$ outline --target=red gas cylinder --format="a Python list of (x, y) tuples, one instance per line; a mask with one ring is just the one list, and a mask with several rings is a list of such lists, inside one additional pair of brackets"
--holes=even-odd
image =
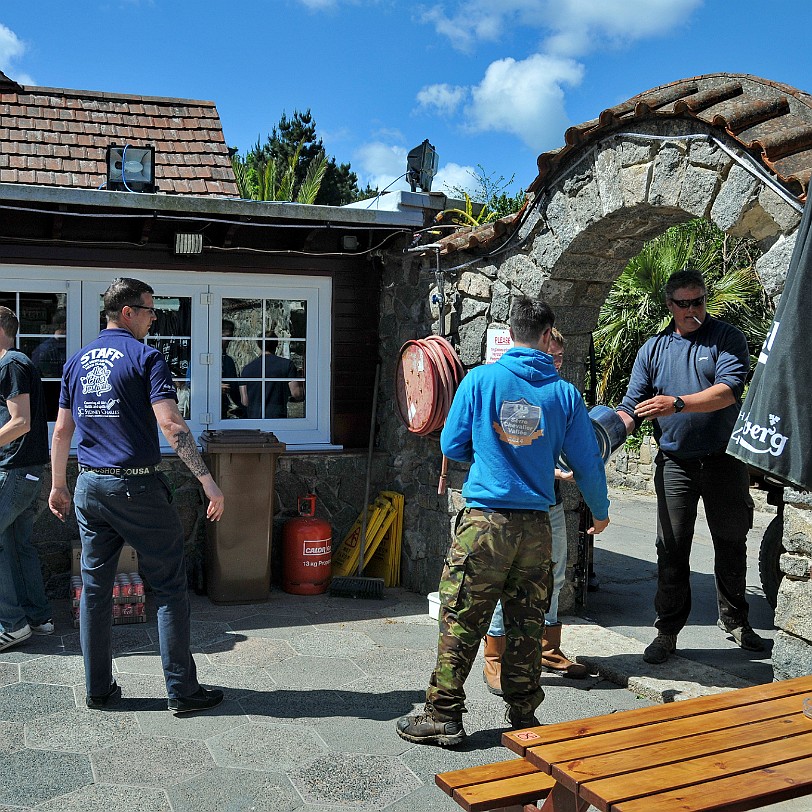
[(292, 594), (307, 595), (321, 594), (327, 591), (331, 576), (331, 545), (332, 537), (330, 524), (314, 516), (316, 498), (313, 493), (298, 499), (299, 517), (287, 521), (283, 528), (283, 570), (282, 587), (284, 591)]

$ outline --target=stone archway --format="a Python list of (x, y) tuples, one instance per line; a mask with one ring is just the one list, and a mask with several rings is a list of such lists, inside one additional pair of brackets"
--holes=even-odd
[[(392, 403), (392, 370), (401, 342), (434, 331), (453, 335), (465, 366), (482, 363), (487, 327), (506, 325), (510, 298), (517, 293), (540, 296), (551, 302), (574, 357), (585, 357), (598, 312), (614, 280), (645, 243), (676, 223), (703, 216), (731, 235), (756, 239), (764, 252), (755, 269), (772, 300), (780, 296), (812, 167), (812, 98), (796, 90), (752, 77), (719, 74), (682, 81), (641, 95), (566, 133), (566, 147), (539, 157), (540, 174), (530, 187), (532, 198), (525, 211), (500, 226), (461, 232), (440, 241), (448, 318), (441, 330), (433, 287), (433, 252), (421, 258), (388, 258), (383, 277), (381, 336), (385, 364), (391, 365), (383, 387), (384, 403)], [(405, 585), (424, 593), (436, 588), (454, 516), (461, 505), (459, 490), (464, 472), (452, 471), (447, 498), (436, 494), (439, 451), (407, 433), (390, 408), (382, 416), (381, 446), (391, 453), (394, 486), (407, 494), (403, 573)], [(564, 373), (574, 383), (582, 383), (583, 365), (573, 364)], [(560, 601), (563, 611), (572, 606), (572, 590), (565, 590)]]

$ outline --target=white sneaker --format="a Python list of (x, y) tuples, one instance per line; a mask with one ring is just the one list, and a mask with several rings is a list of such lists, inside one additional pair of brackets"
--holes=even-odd
[(34, 635), (49, 635), (53, 633), (55, 628), (52, 619), (49, 619), (38, 625), (30, 625), (31, 631)]
[(4, 632), (0, 633), (0, 651), (4, 650), (24, 641), (31, 637), (32, 631), (29, 625), (25, 625), (24, 627), (14, 632)]

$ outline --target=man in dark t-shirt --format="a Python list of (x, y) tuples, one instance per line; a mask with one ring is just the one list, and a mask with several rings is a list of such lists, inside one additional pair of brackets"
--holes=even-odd
[(70, 358), (65, 366), (52, 447), (52, 488), (49, 500), (50, 510), (64, 522), (72, 502), (67, 488), (66, 465), (74, 431), (78, 434), (77, 453), (80, 472), (73, 498), (82, 542), (81, 569), (83, 588), (80, 604), (80, 639), (85, 665), (88, 708), (101, 709), (115, 703), (122, 694), (112, 675), (111, 648), (112, 589), (122, 544), (129, 543), (138, 553), (140, 567), (154, 593), (157, 609), (159, 644), (168, 698), (168, 708), (177, 714), (207, 709), (222, 701), (223, 691), (204, 689), (198, 681), (190, 647), (190, 612), (184, 560), (184, 533), (166, 477), (155, 469), (161, 459), (157, 428), (200, 483), (208, 500), (204, 515), (213, 522), (220, 519), (224, 506), (223, 495), (203, 462), (191, 434), (178, 409), (172, 374), (162, 353), (142, 342), (156, 318), (152, 288), (137, 279), (116, 279), (103, 295), (107, 326), (96, 339)]
[(43, 468), (48, 459), (47, 425), (41, 379), (37, 370), (26, 355), (14, 349), (19, 322), (15, 314), (8, 307), (0, 307), (0, 651), (27, 640), (32, 634), (51, 634), (54, 629), (50, 616), (50, 606), (45, 593), (39, 558), (31, 542), (37, 498), (41, 490)]
[[(289, 359), (276, 355), (278, 339), (275, 333), (267, 333), (265, 338), (263, 355), (248, 363), (243, 369), (241, 377), (249, 382), (240, 385), (242, 402), (247, 409), (247, 418), (252, 419), (262, 419), (287, 418), (287, 400), (301, 401), (304, 396), (304, 388), (301, 381), (289, 380), (299, 376), (295, 364)], [(274, 378), (281, 378), (287, 380), (268, 380)], [(262, 350), (262, 340), (257, 342)]]

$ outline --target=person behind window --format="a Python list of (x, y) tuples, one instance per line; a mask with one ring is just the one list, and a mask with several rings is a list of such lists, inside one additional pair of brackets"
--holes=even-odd
[(242, 403), (240, 386), (234, 379), (239, 378), (234, 358), (226, 352), (231, 342), (226, 339), (233, 337), (235, 332), (235, 325), (233, 321), (226, 319), (222, 319), (222, 360), (221, 393), (221, 419), (246, 417), (246, 410)]
[(6, 307), (0, 307), (0, 651), (29, 639), (32, 634), (47, 635), (54, 631), (49, 602), (46, 596), (38, 555), (31, 541), (44, 467), (48, 459), (48, 434), (42, 385), (37, 370), (26, 356), (14, 348), (19, 324), (15, 313)]
[(31, 354), (31, 360), (38, 369), (43, 378), (61, 378), (63, 368), (66, 358), (66, 312), (64, 308), (58, 308), (54, 313), (50, 327), (53, 335), (38, 345)]
[[(304, 386), (301, 381), (257, 380), (240, 384), (241, 402), (247, 409), (247, 418), (252, 419), (287, 418), (287, 401), (292, 400), (298, 402), (304, 399)], [(242, 372), (242, 379), (261, 378), (294, 378), (300, 375), (292, 360), (276, 355), (278, 338), (275, 332), (266, 332), (264, 342), (258, 339), (257, 343), (262, 351), (264, 345), (263, 355), (246, 364)]]

